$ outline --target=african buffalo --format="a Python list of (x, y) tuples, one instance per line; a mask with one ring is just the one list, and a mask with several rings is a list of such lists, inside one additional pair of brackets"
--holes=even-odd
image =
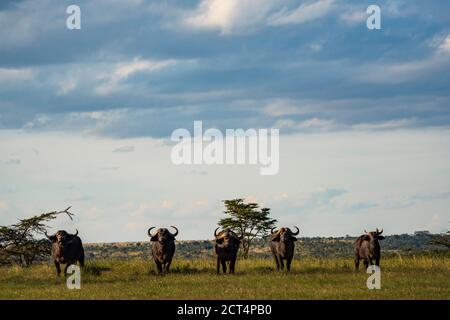
[(171, 227), (175, 229), (176, 233), (172, 234), (169, 230), (165, 228), (160, 228), (153, 236), (150, 231), (156, 227), (151, 227), (148, 232), (152, 246), (152, 255), (157, 267), (159, 273), (168, 273), (175, 251), (175, 238), (179, 233), (178, 229), (174, 226)]
[(227, 262), (229, 262), (229, 272), (234, 275), (235, 269), (235, 265), (240, 244), (241, 238), (237, 236), (237, 234), (228, 228), (221, 231), (218, 234), (217, 231), (220, 227), (219, 227), (214, 231), (215, 241), (215, 253), (217, 257), (217, 274), (221, 273), (220, 272), (220, 265), (222, 265), (223, 274), (227, 272)]
[(284, 269), (284, 264), (283, 260), (286, 260), (287, 271), (290, 271), (292, 259), (293, 259), (295, 246), (294, 242), (298, 240), (295, 236), (299, 234), (299, 228), (295, 227), (297, 230), (294, 234), (289, 228), (283, 227), (278, 230), (277, 232), (273, 232), (274, 228), (271, 230), (270, 241), (270, 245), (271, 251), (275, 259), (277, 270)]
[(60, 276), (61, 272), (60, 264), (66, 264), (64, 271), (64, 274), (67, 275), (67, 270), (70, 265), (75, 264), (79, 262), (81, 267), (83, 267), (85, 258), (83, 245), (81, 240), (78, 236), (78, 229), (75, 234), (70, 234), (63, 230), (61, 230), (53, 234), (55, 235), (50, 236), (45, 232), (46, 237), (52, 242), (51, 251), (55, 266), (56, 266), (57, 275)]
[(364, 265), (366, 268), (370, 265), (372, 265), (372, 260), (375, 260), (375, 264), (379, 267), (379, 262), (381, 257), (379, 241), (385, 239), (382, 235), (383, 229), (379, 232), (377, 228), (376, 231), (368, 232), (364, 230), (365, 234), (357, 238), (354, 245), (355, 259), (355, 271), (359, 269), (360, 260), (364, 260)]

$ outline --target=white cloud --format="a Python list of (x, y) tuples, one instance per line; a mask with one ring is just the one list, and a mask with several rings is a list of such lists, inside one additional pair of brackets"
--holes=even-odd
[(140, 59), (138, 56), (131, 61), (120, 63), (116, 65), (111, 73), (105, 74), (99, 77), (100, 80), (104, 80), (104, 82), (95, 88), (95, 92), (99, 95), (107, 95), (114, 92), (118, 91), (124, 88), (122, 82), (132, 75), (141, 72), (146, 72), (148, 73), (157, 71), (174, 65), (178, 63), (178, 61), (173, 59), (161, 60), (152, 60)]
[(119, 64), (114, 71), (111, 77), (114, 80), (118, 81), (124, 79), (133, 74), (137, 72), (149, 72), (161, 69), (175, 64), (177, 60), (162, 60), (158, 61), (154, 60), (142, 60), (139, 58), (134, 58), (134, 61)]
[(195, 10), (186, 14), (184, 18), (184, 23), (189, 26), (201, 29), (216, 29), (220, 30), (222, 34), (226, 34), (244, 32), (248, 32), (264, 23), (266, 18), (270, 11), (282, 1), (278, 0), (202, 0)]
[(64, 12), (61, 13), (58, 6), (50, 3), (49, 1), (20, 1), (14, 6), (16, 10), (4, 10), (0, 11), (0, 44), (1, 42), (0, 51), (4, 48), (26, 46), (36, 41), (39, 37), (48, 36), (60, 28), (59, 23), (63, 22), (65, 17)]
[(34, 76), (33, 70), (28, 68), (17, 69), (11, 68), (0, 68), (0, 81), (2, 82), (17, 81), (22, 81), (29, 80), (33, 79), (33, 74)]
[(122, 89), (124, 89), (124, 87), (115, 82), (106, 82), (106, 83), (99, 85), (96, 88), (95, 86), (94, 92), (98, 95), (102, 96), (104, 95), (108, 95), (115, 92), (119, 91)]
[[(37, 1), (33, 0), (15, 1), (14, 6), (0, 11), (0, 52), (3, 48), (14, 47), (24, 47), (38, 41), (43, 38), (49, 39), (52, 35), (65, 31), (65, 21), (68, 16), (64, 11), (68, 4), (60, 1), (50, 0)], [(94, 28), (103, 25), (114, 23), (123, 20), (142, 12), (147, 4), (142, 0), (98, 0), (94, 1), (78, 1), (82, 3), (75, 3), (81, 5), (82, 15), (82, 22), (84, 18), (83, 13), (89, 12), (89, 27)]]
[(67, 81), (63, 81), (60, 87), (60, 89), (58, 93), (60, 95), (64, 95), (74, 90), (77, 86), (77, 81), (73, 79), (68, 79)]
[(364, 123), (358, 124), (353, 126), (354, 129), (361, 130), (378, 130), (395, 129), (407, 127), (414, 125), (416, 123), (416, 119), (401, 119), (397, 120), (394, 120), (376, 123)]
[(282, 129), (295, 130), (305, 130), (309, 129), (314, 130), (325, 131), (330, 130), (336, 126), (333, 120), (328, 120), (316, 118), (312, 118), (305, 120), (301, 121), (297, 121), (290, 119), (281, 119), (275, 122), (273, 127)]
[(72, 112), (72, 113), (57, 115), (59, 114), (38, 115), (24, 126), (24, 129), (29, 130), (35, 130), (48, 128), (52, 128), (52, 130), (61, 130), (61, 128), (69, 129), (73, 128), (77, 128), (76, 130), (84, 134), (98, 135), (101, 131), (115, 123), (127, 117), (129, 110), (127, 109), (118, 109), (113, 110), (90, 112)]
[(314, 106), (304, 103), (300, 104), (296, 102), (284, 99), (275, 99), (277, 100), (271, 101), (267, 104), (261, 109), (262, 113), (274, 117), (294, 115), (300, 115), (308, 113), (315, 110)]
[(439, 44), (439, 49), (447, 53), (450, 53), (450, 35), (447, 35), (440, 45)]
[(442, 71), (450, 65), (450, 51), (445, 51), (446, 44), (431, 55), (422, 59), (396, 63), (377, 63), (363, 66), (358, 69), (358, 74), (354, 76), (357, 81), (362, 81), (372, 83), (399, 83), (411, 81), (421, 78), (434, 72)]
[(301, 127), (307, 128), (318, 127), (322, 128), (326, 128), (328, 129), (334, 125), (334, 121), (330, 120), (326, 120), (317, 118), (312, 118), (301, 122)]
[(314, 2), (305, 4), (301, 4), (297, 9), (291, 10), (284, 9), (273, 15), (269, 18), (268, 24), (276, 26), (281, 25), (294, 24), (298, 24), (305, 23), (310, 21), (315, 20), (324, 16), (329, 12), (333, 4), (333, 0), (321, 0)]
[(422, 78), (433, 73), (438, 73), (444, 71), (450, 67), (450, 35), (443, 36), (434, 36), (425, 42), (425, 45), (430, 46), (434, 51), (424, 58), (398, 62), (394, 63), (371, 63), (356, 69), (355, 80), (373, 83), (399, 83), (406, 82)]
[(359, 24), (364, 22), (368, 18), (367, 14), (365, 10), (356, 10), (354, 9), (349, 11), (345, 11), (339, 16), (341, 20), (350, 25)]
[(284, 6), (290, 3), (286, 0), (202, 0), (196, 9), (183, 14), (183, 24), (196, 29), (202, 29), (219, 30), (222, 35), (226, 35), (244, 33), (250, 33), (258, 29), (267, 25), (275, 26), (289, 24), (295, 24), (304, 23), (325, 16), (330, 10), (333, 0), (321, 0), (314, 2), (300, 5), (298, 8), (290, 11)]

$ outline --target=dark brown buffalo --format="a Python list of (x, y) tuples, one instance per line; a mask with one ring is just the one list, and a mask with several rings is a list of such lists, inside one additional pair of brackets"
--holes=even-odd
[(166, 228), (159, 228), (153, 236), (150, 231), (156, 227), (152, 227), (148, 230), (148, 234), (152, 245), (151, 249), (152, 251), (152, 255), (157, 267), (158, 273), (168, 273), (170, 268), (171, 263), (175, 252), (175, 238), (179, 232), (175, 226), (170, 226), (176, 230), (175, 234), (173, 234)]
[(238, 252), (241, 240), (237, 235), (237, 234), (230, 229), (225, 229), (217, 233), (217, 231), (220, 227), (214, 231), (215, 241), (215, 253), (217, 257), (217, 274), (221, 273), (220, 272), (220, 265), (222, 265), (223, 274), (227, 272), (227, 262), (229, 262), (229, 272), (234, 275), (235, 271), (235, 266)]
[(295, 227), (297, 230), (294, 234), (288, 227), (284, 227), (273, 233), (274, 227), (271, 231), (270, 240), (270, 247), (276, 263), (277, 270), (284, 269), (284, 260), (286, 260), (286, 266), (288, 272), (291, 268), (291, 264), (294, 254), (295, 245), (294, 242), (298, 240), (295, 236), (299, 234), (299, 228)]
[(382, 235), (383, 229), (380, 232), (377, 228), (376, 231), (370, 232), (364, 231), (365, 233), (356, 239), (354, 246), (355, 258), (355, 270), (359, 269), (360, 260), (364, 260), (364, 265), (367, 270), (368, 265), (372, 265), (372, 261), (375, 260), (375, 265), (379, 266), (381, 255), (379, 241), (385, 239)]
[(60, 264), (66, 264), (64, 271), (64, 274), (67, 275), (67, 270), (69, 266), (75, 264), (79, 262), (81, 267), (83, 267), (85, 258), (83, 245), (81, 240), (78, 236), (78, 229), (75, 234), (70, 234), (63, 230), (61, 230), (50, 236), (45, 232), (46, 237), (52, 242), (51, 251), (55, 266), (56, 266), (57, 275), (60, 276), (61, 272)]

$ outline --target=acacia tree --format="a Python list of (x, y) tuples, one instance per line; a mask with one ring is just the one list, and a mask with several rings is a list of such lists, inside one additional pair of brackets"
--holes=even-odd
[(19, 222), (10, 226), (0, 226), (0, 264), (5, 264), (18, 263), (21, 265), (26, 267), (30, 265), (38, 258), (43, 258), (49, 254), (50, 250), (50, 242), (46, 239), (36, 239), (35, 234), (45, 234), (47, 227), (44, 223), (56, 218), (59, 214), (67, 214), (72, 221), (73, 214), (69, 211), (71, 207), (61, 211), (56, 211), (45, 213), (26, 219), (19, 220)]
[(269, 230), (273, 228), (277, 220), (269, 218), (270, 210), (269, 208), (261, 208), (260, 210), (258, 203), (245, 203), (243, 199), (235, 199), (231, 200), (223, 200), (226, 210), (223, 212), (231, 217), (221, 219), (218, 224), (223, 228), (230, 228), (239, 233), (242, 239), (243, 254), (244, 258), (248, 258), (249, 250), (253, 240), (257, 238), (262, 238), (266, 236)]

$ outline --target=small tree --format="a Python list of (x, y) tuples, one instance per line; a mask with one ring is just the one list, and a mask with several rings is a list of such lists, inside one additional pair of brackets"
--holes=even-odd
[(253, 240), (257, 238), (261, 238), (267, 235), (269, 230), (274, 227), (277, 220), (269, 218), (270, 208), (265, 208), (259, 209), (259, 205), (255, 203), (244, 203), (244, 199), (235, 199), (231, 200), (224, 200), (226, 210), (223, 212), (231, 217), (221, 219), (218, 224), (223, 228), (230, 228), (239, 233), (242, 238), (243, 256), (248, 259), (249, 250)]
[(72, 221), (73, 214), (69, 212), (71, 206), (66, 209), (61, 211), (57, 211), (46, 213), (26, 219), (19, 220), (19, 222), (10, 226), (0, 226), (0, 264), (18, 263), (25, 267), (31, 265), (35, 259), (44, 257), (48, 255), (50, 251), (50, 242), (46, 239), (35, 239), (35, 234), (45, 234), (47, 227), (44, 223), (54, 219), (59, 215), (64, 213), (68, 215)]

